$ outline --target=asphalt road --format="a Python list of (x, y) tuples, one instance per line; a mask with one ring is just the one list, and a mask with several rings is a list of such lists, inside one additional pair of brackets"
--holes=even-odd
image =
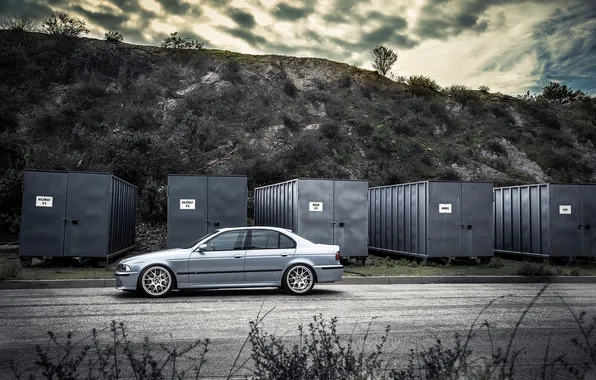
[[(35, 345), (49, 346), (47, 331), (52, 331), (62, 340), (70, 330), (76, 340), (88, 336), (94, 327), (100, 330), (100, 340), (109, 342), (109, 325), (112, 320), (125, 323), (130, 339), (139, 342), (148, 336), (151, 342), (177, 345), (208, 337), (212, 342), (202, 374), (209, 377), (226, 376), (249, 331), (249, 323), (260, 313), (270, 312), (263, 321), (265, 331), (296, 340), (298, 324), (308, 324), (319, 312), (325, 318), (338, 317), (338, 332), (355, 336), (356, 343), (361, 342), (368, 328), (367, 348), (377, 342), (388, 324), (391, 328), (385, 348), (386, 358), (393, 368), (404, 364), (411, 348), (418, 350), (432, 345), (438, 336), (446, 347), (452, 347), (455, 332), (466, 335), (473, 321), (488, 303), (497, 299), (479, 318), (477, 333), (470, 344), (475, 356), (485, 357), (490, 355), (492, 345), (506, 348), (510, 336), (523, 311), (542, 286), (538, 284), (445, 284), (439, 285), (337, 285), (317, 286), (311, 295), (299, 297), (286, 295), (275, 289), (247, 290), (229, 290), (175, 293), (170, 298), (155, 300), (110, 289), (0, 290), (0, 378), (10, 378), (7, 361), (12, 358), (21, 370), (32, 364), (36, 358)], [(580, 333), (568, 307), (577, 312), (586, 311), (590, 317), (596, 316), (596, 287), (592, 284), (551, 284), (526, 315), (517, 332), (514, 342), (514, 348), (526, 348), (518, 358), (520, 375), (543, 363), (547, 345), (550, 359), (565, 353), (571, 362), (580, 362), (583, 356), (569, 341)], [(250, 343), (241, 355), (241, 363), (250, 353)], [(490, 339), (486, 329), (480, 326), (486, 319), (490, 325)], [(250, 369), (250, 365), (243, 369), (244, 373)], [(49, 352), (58, 353), (54, 347)]]

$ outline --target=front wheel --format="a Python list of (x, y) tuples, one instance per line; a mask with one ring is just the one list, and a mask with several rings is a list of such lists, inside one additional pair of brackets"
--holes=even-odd
[(299, 264), (291, 267), (287, 270), (284, 276), (283, 283), (284, 288), (289, 294), (300, 295), (306, 294), (312, 290), (315, 280), (314, 274), (312, 269), (305, 265)]
[(157, 266), (152, 266), (144, 270), (141, 275), (139, 286), (143, 293), (152, 297), (161, 297), (167, 295), (172, 290), (174, 281), (172, 273), (166, 268), (162, 266), (156, 265)]

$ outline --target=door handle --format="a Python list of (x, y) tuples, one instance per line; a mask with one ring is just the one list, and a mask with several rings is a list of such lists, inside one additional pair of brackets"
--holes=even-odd
[(286, 257), (289, 255), (286, 253), (282, 253), (281, 255), (282, 257)]
[(77, 225), (79, 221), (78, 219), (73, 219), (72, 222), (72, 224)]
[(243, 255), (236, 255), (233, 257), (238, 258), (242, 258), (245, 256)]

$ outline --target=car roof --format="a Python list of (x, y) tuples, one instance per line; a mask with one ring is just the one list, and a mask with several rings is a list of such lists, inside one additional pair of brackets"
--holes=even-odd
[(273, 230), (281, 232), (293, 232), (292, 230), (278, 227), (262, 226), (249, 226), (247, 227), (242, 227), (224, 228), (220, 228), (217, 230), (222, 231), (245, 230), (247, 229), (256, 230), (262, 230), (264, 229), (269, 230)]

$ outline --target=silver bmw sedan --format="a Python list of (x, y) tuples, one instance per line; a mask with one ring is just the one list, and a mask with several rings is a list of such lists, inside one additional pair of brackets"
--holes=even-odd
[(302, 295), (310, 292), (315, 283), (327, 283), (339, 281), (342, 277), (344, 269), (341, 263), (340, 246), (334, 245), (316, 244), (286, 229), (271, 227), (243, 227), (218, 229), (185, 247), (137, 255), (120, 261), (115, 272), (116, 288), (120, 290), (140, 291), (151, 297), (165, 296), (173, 290), (220, 288), (257, 287), (279, 287), (291, 294)]

